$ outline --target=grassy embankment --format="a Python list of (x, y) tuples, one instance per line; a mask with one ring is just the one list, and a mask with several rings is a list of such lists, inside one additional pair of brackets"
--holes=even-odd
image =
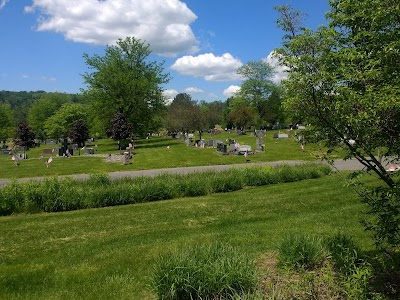
[(262, 187), (247, 188), (236, 192), (131, 205), (60, 213), (44, 213), (33, 215), (18, 215), (0, 218), (0, 299), (154, 299), (154, 294), (149, 288), (150, 276), (156, 257), (173, 249), (195, 244), (215, 241), (228, 242), (238, 247), (251, 257), (260, 260), (269, 252), (273, 251), (283, 236), (288, 233), (328, 235), (341, 231), (353, 237), (363, 250), (373, 249), (371, 243), (359, 222), (363, 209), (352, 189), (343, 188), (344, 180), (336, 174), (322, 178)]

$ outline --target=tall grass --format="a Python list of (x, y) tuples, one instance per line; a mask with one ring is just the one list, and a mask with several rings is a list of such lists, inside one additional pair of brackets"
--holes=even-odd
[(307, 235), (298, 235), (290, 234), (285, 236), (281, 242), (278, 246), (278, 258), (280, 267), (288, 269), (299, 270), (311, 270), (322, 264), (322, 262), (326, 259), (327, 255), (323, 242), (321, 238)]
[(50, 178), (42, 182), (17, 183), (16, 181), (0, 189), (0, 215), (8, 215), (16, 213), (54, 212), (138, 203), (171, 199), (181, 197), (203, 196), (214, 193), (230, 192), (241, 189), (246, 186), (259, 186), (286, 182), (290, 182), (319, 177), (330, 173), (331, 169), (325, 165), (311, 163), (293, 166), (285, 165), (274, 168), (266, 167), (256, 167), (241, 169), (234, 169), (218, 172), (204, 172), (181, 175), (165, 174), (153, 177), (126, 178), (112, 181), (106, 174), (93, 174), (86, 180), (81, 180)]
[[(278, 266), (293, 271), (314, 271), (318, 269), (322, 270), (321, 266), (325, 264), (333, 267), (334, 273), (325, 273), (324, 276), (334, 282), (340, 293), (347, 296), (346, 299), (369, 299), (369, 286), (373, 271), (369, 263), (360, 257), (361, 250), (350, 237), (340, 233), (335, 235), (322, 238), (309, 235), (289, 235), (284, 238), (278, 246)], [(330, 270), (330, 268), (325, 268), (325, 271)]]
[(255, 265), (248, 257), (245, 253), (242, 253), (230, 245), (219, 243), (214, 243), (210, 245), (202, 245), (185, 248), (176, 251), (159, 257), (156, 261), (152, 278), (152, 285), (158, 299), (172, 300), (203, 299), (232, 299), (241, 295), (246, 294), (255, 290), (257, 282), (256, 270)]

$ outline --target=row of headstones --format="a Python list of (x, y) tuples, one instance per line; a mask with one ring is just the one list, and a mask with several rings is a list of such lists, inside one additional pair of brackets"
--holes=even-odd
[[(68, 148), (68, 153), (63, 147), (55, 147), (53, 148), (44, 148), (42, 151), (42, 155), (51, 155), (55, 153), (56, 155), (61, 156), (65, 156), (63, 155), (67, 152), (68, 154), (68, 155), (72, 156), (74, 151), (78, 149), (78, 147), (72, 147)], [(84, 154), (86, 155), (90, 155), (94, 154), (94, 149), (92, 148), (84, 148)]]

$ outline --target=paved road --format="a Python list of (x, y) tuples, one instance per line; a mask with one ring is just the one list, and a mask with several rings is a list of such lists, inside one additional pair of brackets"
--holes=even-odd
[[(195, 172), (214, 171), (218, 171), (227, 170), (232, 168), (236, 168), (254, 166), (263, 166), (268, 165), (273, 167), (278, 165), (285, 164), (294, 165), (304, 163), (307, 161), (291, 160), (287, 161), (265, 162), (240, 164), (224, 165), (201, 166), (191, 167), (170, 168), (149, 170), (131, 171), (110, 172), (109, 175), (112, 179), (117, 179), (126, 177), (155, 176), (162, 174), (186, 174)], [(349, 160), (345, 161), (341, 160), (336, 160), (333, 167), (338, 170), (357, 170), (362, 169), (363, 166), (356, 160)], [(23, 178), (17, 179), (18, 182), (39, 181), (43, 180), (47, 177), (33, 177), (31, 178)], [(89, 178), (90, 174), (77, 174), (75, 175), (71, 175), (59, 176), (62, 177), (67, 177), (77, 179), (85, 179)], [(0, 186), (2, 186), (11, 183), (11, 180), (5, 179), (0, 179)]]

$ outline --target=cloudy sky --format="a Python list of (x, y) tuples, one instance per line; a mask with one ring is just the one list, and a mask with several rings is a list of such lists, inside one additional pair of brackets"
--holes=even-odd
[[(149, 43), (152, 51), (151, 60), (164, 61), (165, 71), (171, 73), (172, 79), (168, 85), (164, 86), (165, 94), (172, 97), (181, 92), (185, 92), (191, 95), (193, 99), (210, 101), (227, 99), (241, 83), (236, 71), (241, 65), (251, 61), (265, 59), (272, 63), (271, 52), (280, 45), (283, 33), (276, 26), (275, 21), (278, 16), (273, 6), (287, 4), (306, 13), (305, 26), (313, 28), (325, 23), (324, 15), (328, 9), (328, 0), (152, 0), (0, 0), (0, 90), (21, 91), (34, 91), (38, 90), (79, 93), (81, 88), (85, 88), (81, 74), (88, 71), (83, 54), (103, 54), (105, 45), (111, 45), (119, 38), (133, 36)], [(277, 68), (276, 80), (283, 76)]]

